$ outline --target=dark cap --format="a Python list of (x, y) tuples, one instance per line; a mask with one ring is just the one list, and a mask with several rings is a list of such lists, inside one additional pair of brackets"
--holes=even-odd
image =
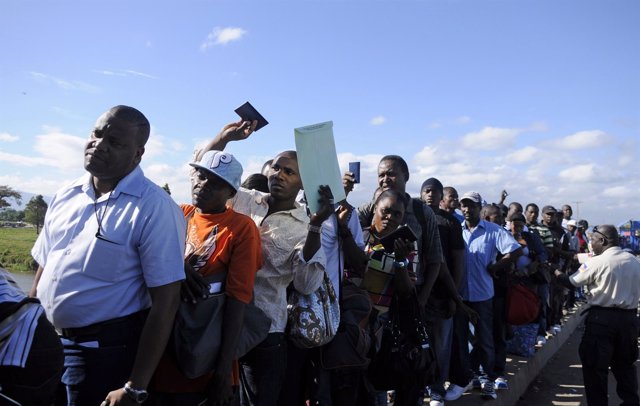
[(421, 187), (421, 191), (428, 187), (432, 189), (436, 189), (440, 191), (442, 195), (443, 193), (443, 186), (441, 182), (437, 179), (432, 177), (424, 181)]
[(550, 205), (545, 205), (542, 210), (542, 214), (551, 213), (551, 212), (556, 213), (557, 211), (554, 207)]

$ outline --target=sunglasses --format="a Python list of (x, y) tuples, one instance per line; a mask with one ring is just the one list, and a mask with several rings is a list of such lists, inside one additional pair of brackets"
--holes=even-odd
[(605, 240), (606, 241), (608, 241), (609, 237), (600, 231), (599, 231), (597, 226), (594, 226), (593, 231), (593, 233), (596, 233), (601, 235)]

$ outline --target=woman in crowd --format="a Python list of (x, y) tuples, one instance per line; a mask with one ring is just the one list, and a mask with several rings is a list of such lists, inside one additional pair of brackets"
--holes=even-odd
[[(389, 309), (396, 297), (400, 315), (406, 314), (406, 307), (411, 305), (411, 297), (416, 295), (415, 287), (417, 262), (417, 249), (415, 241), (398, 238), (393, 242), (393, 252), (386, 252), (381, 242), (382, 238), (390, 234), (400, 226), (405, 212), (407, 203), (403, 194), (394, 190), (389, 189), (381, 193), (375, 200), (373, 220), (370, 228), (364, 231), (365, 249), (369, 259), (368, 267), (362, 282), (362, 287), (368, 291), (383, 323), (389, 320)], [(403, 384), (401, 388), (396, 389), (395, 405), (400, 406), (406, 405), (415, 406), (421, 397), (424, 384), (416, 372), (407, 374), (402, 380)], [(371, 405), (387, 405), (386, 392), (372, 391)]]

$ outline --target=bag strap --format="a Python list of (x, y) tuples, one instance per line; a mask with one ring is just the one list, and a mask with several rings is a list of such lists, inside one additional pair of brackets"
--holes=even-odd
[(416, 198), (412, 198), (413, 211), (420, 225), (423, 230), (427, 228), (426, 217), (425, 218), (423, 207), (424, 203), (420, 200)]

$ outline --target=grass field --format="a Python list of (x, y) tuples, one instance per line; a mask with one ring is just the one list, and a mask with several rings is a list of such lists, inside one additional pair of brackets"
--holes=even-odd
[(0, 266), (12, 272), (20, 272), (35, 271), (38, 267), (29, 253), (37, 237), (35, 228), (0, 228)]

